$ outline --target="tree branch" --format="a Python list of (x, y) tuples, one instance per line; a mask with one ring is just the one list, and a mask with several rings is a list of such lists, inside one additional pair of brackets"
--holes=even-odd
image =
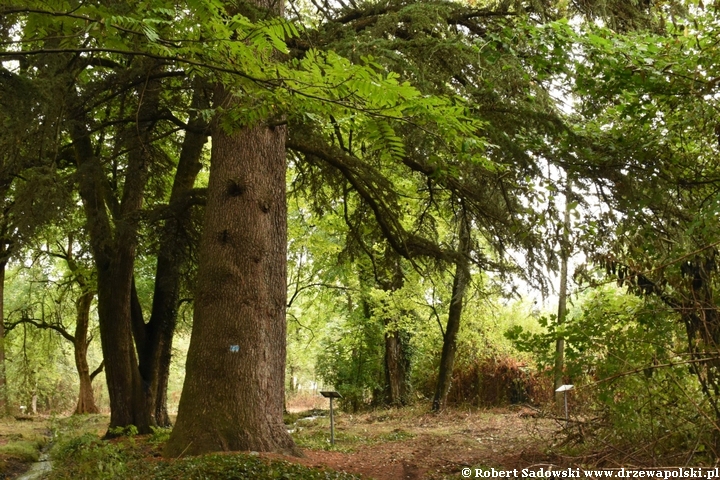
[(104, 359), (103, 359), (100, 364), (90, 375), (90, 381), (92, 382), (97, 375), (103, 371), (104, 367)]
[(446, 260), (454, 263), (458, 256), (457, 252), (447, 250), (424, 238), (410, 234), (402, 227), (393, 209), (382, 200), (383, 195), (375, 184), (383, 178), (381, 174), (365, 164), (359, 159), (346, 153), (339, 149), (330, 147), (319, 147), (301, 142), (290, 138), (286, 143), (286, 147), (305, 155), (315, 157), (324, 161), (338, 170), (348, 181), (353, 188), (370, 207), (384, 236), (394, 250), (403, 257), (409, 260), (419, 256), (424, 256)]
[(56, 331), (67, 340), (74, 344), (76, 338), (68, 332), (64, 327), (58, 324), (51, 324), (41, 320), (29, 318), (23, 318), (15, 322), (8, 322), (4, 324), (5, 331), (8, 332), (12, 330), (17, 326), (21, 324), (31, 324), (37, 328), (54, 330)]

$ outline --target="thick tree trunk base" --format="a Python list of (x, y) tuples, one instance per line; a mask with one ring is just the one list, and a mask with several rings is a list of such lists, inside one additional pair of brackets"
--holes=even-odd
[(284, 127), (269, 128), (262, 126), (248, 128), (229, 135), (216, 125), (212, 139), (212, 159), (197, 279), (193, 328), (186, 366), (186, 374), (176, 425), (163, 453), (170, 457), (200, 454), (216, 451), (264, 451), (295, 455), (299, 453), (283, 422), (286, 330), (285, 326), (287, 241), (286, 221)]
[(94, 396), (91, 383), (89, 381), (86, 385), (82, 380), (81, 383), (78, 401), (74, 414), (96, 414), (100, 412), (94, 400)]
[[(287, 432), (285, 424), (266, 424), (244, 429), (234, 428), (231, 423), (233, 420), (232, 416), (218, 411), (208, 425), (208, 415), (184, 427), (181, 423), (174, 429), (173, 434), (177, 430), (175, 441), (169, 441), (164, 452), (164, 456), (171, 457), (191, 456), (220, 451), (245, 451), (272, 452), (295, 456), (302, 456), (302, 452), (297, 447)], [(192, 435), (185, 434), (192, 431)]]

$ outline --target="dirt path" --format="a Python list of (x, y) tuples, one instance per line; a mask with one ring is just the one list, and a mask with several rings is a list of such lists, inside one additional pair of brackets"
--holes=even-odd
[(359, 415), (340, 414), (337, 418), (337, 442), (334, 448), (327, 444), (329, 421), (324, 417), (296, 421), (295, 439), (304, 451), (306, 459), (285, 459), (311, 466), (326, 466), (337, 470), (362, 474), (378, 480), (462, 478), (460, 472), (463, 467), (510, 469), (550, 463), (551, 459), (545, 453), (559, 427), (554, 421), (534, 418), (529, 409), (511, 410), (498, 410), (452, 411), (439, 414), (423, 413), (417, 410), (402, 409), (382, 411)]

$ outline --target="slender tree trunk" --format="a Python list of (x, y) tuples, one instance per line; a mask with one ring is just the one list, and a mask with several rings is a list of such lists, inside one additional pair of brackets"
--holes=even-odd
[[(557, 322), (558, 328), (565, 322), (566, 316), (567, 294), (567, 283), (568, 269), (569, 247), (568, 242), (570, 225), (570, 199), (571, 187), (570, 180), (566, 179), (565, 205), (561, 251), (561, 264)], [(556, 340), (556, 345), (554, 369), (554, 386), (556, 391), (563, 384), (565, 339), (559, 336)], [(555, 391), (555, 398), (556, 409), (559, 414), (564, 415), (564, 393)]]
[[(161, 231), (160, 245), (157, 261), (152, 309), (150, 320), (144, 328), (147, 341), (143, 349), (139, 344), (141, 376), (148, 385), (148, 404), (157, 426), (170, 426), (171, 422), (167, 409), (167, 389), (170, 370), (172, 344), (177, 318), (181, 273), (188, 260), (190, 239), (188, 231), (191, 220), (192, 211), (188, 203), (188, 196), (192, 189), (201, 167), (200, 158), (208, 136), (206, 132), (207, 124), (196, 114), (192, 114), (184, 139), (169, 201), (170, 216), (165, 222)], [(191, 106), (195, 109), (207, 108), (207, 104), (202, 87), (197, 85)]]
[(6, 373), (5, 364), (5, 347), (4, 306), (4, 287), (7, 259), (0, 261), (0, 417), (9, 414), (9, 407), (7, 395)]
[[(228, 135), (217, 124), (213, 127), (211, 168), (197, 279), (193, 328), (187, 359), (185, 380), (176, 425), (166, 446), (165, 455), (172, 457), (218, 451), (248, 450), (293, 453), (297, 451), (283, 423), (283, 412), (286, 341), (286, 266), (287, 218), (285, 194), (285, 127), (256, 126)], [(215, 98), (233, 101), (219, 88)]]
[[(146, 401), (147, 393), (139, 370), (133, 336), (132, 309), (133, 272), (138, 238), (138, 220), (143, 201), (148, 167), (151, 160), (148, 144), (153, 122), (146, 122), (137, 125), (131, 140), (121, 202), (114, 216), (113, 229), (107, 212), (105, 192), (107, 188), (106, 181), (99, 159), (94, 155), (86, 121), (82, 119), (73, 126), (72, 133), (78, 168), (79, 189), (86, 215), (91, 247), (97, 271), (98, 312), (100, 332), (111, 411), (110, 428), (132, 425), (137, 427), (139, 433), (148, 433), (153, 420)], [(143, 87), (138, 114), (139, 118), (150, 118), (152, 113), (156, 112), (159, 93), (159, 83), (151, 81)]]
[(447, 325), (444, 334), (438, 380), (432, 408), (435, 412), (445, 408), (448, 394), (450, 389), (456, 349), (456, 343), (462, 314), (464, 295), (470, 280), (469, 264), (467, 258), (470, 252), (471, 244), (469, 225), (464, 209), (461, 212), (459, 232), (459, 251), (466, 258), (457, 263), (453, 282), (451, 302), (449, 308)]
[(77, 312), (76, 321), (76, 326), (74, 338), (74, 352), (75, 362), (80, 384), (78, 401), (74, 414), (83, 414), (98, 413), (99, 411), (95, 403), (92, 387), (92, 382), (91, 373), (87, 361), (87, 354), (88, 346), (87, 335), (89, 323), (89, 318), (91, 305), (94, 298), (94, 292), (84, 292), (76, 301), (76, 308)]

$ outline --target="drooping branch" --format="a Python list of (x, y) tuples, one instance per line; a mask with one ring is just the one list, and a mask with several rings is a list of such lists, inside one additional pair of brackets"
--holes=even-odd
[(458, 256), (456, 252), (442, 248), (437, 244), (417, 235), (412, 235), (401, 225), (394, 208), (383, 199), (388, 197), (388, 185), (378, 185), (383, 179), (382, 174), (356, 157), (352, 156), (340, 149), (327, 146), (320, 147), (294, 139), (289, 139), (286, 143), (286, 147), (304, 155), (322, 160), (339, 171), (371, 209), (381, 231), (393, 249), (404, 258), (409, 259), (421, 256), (453, 261)]

